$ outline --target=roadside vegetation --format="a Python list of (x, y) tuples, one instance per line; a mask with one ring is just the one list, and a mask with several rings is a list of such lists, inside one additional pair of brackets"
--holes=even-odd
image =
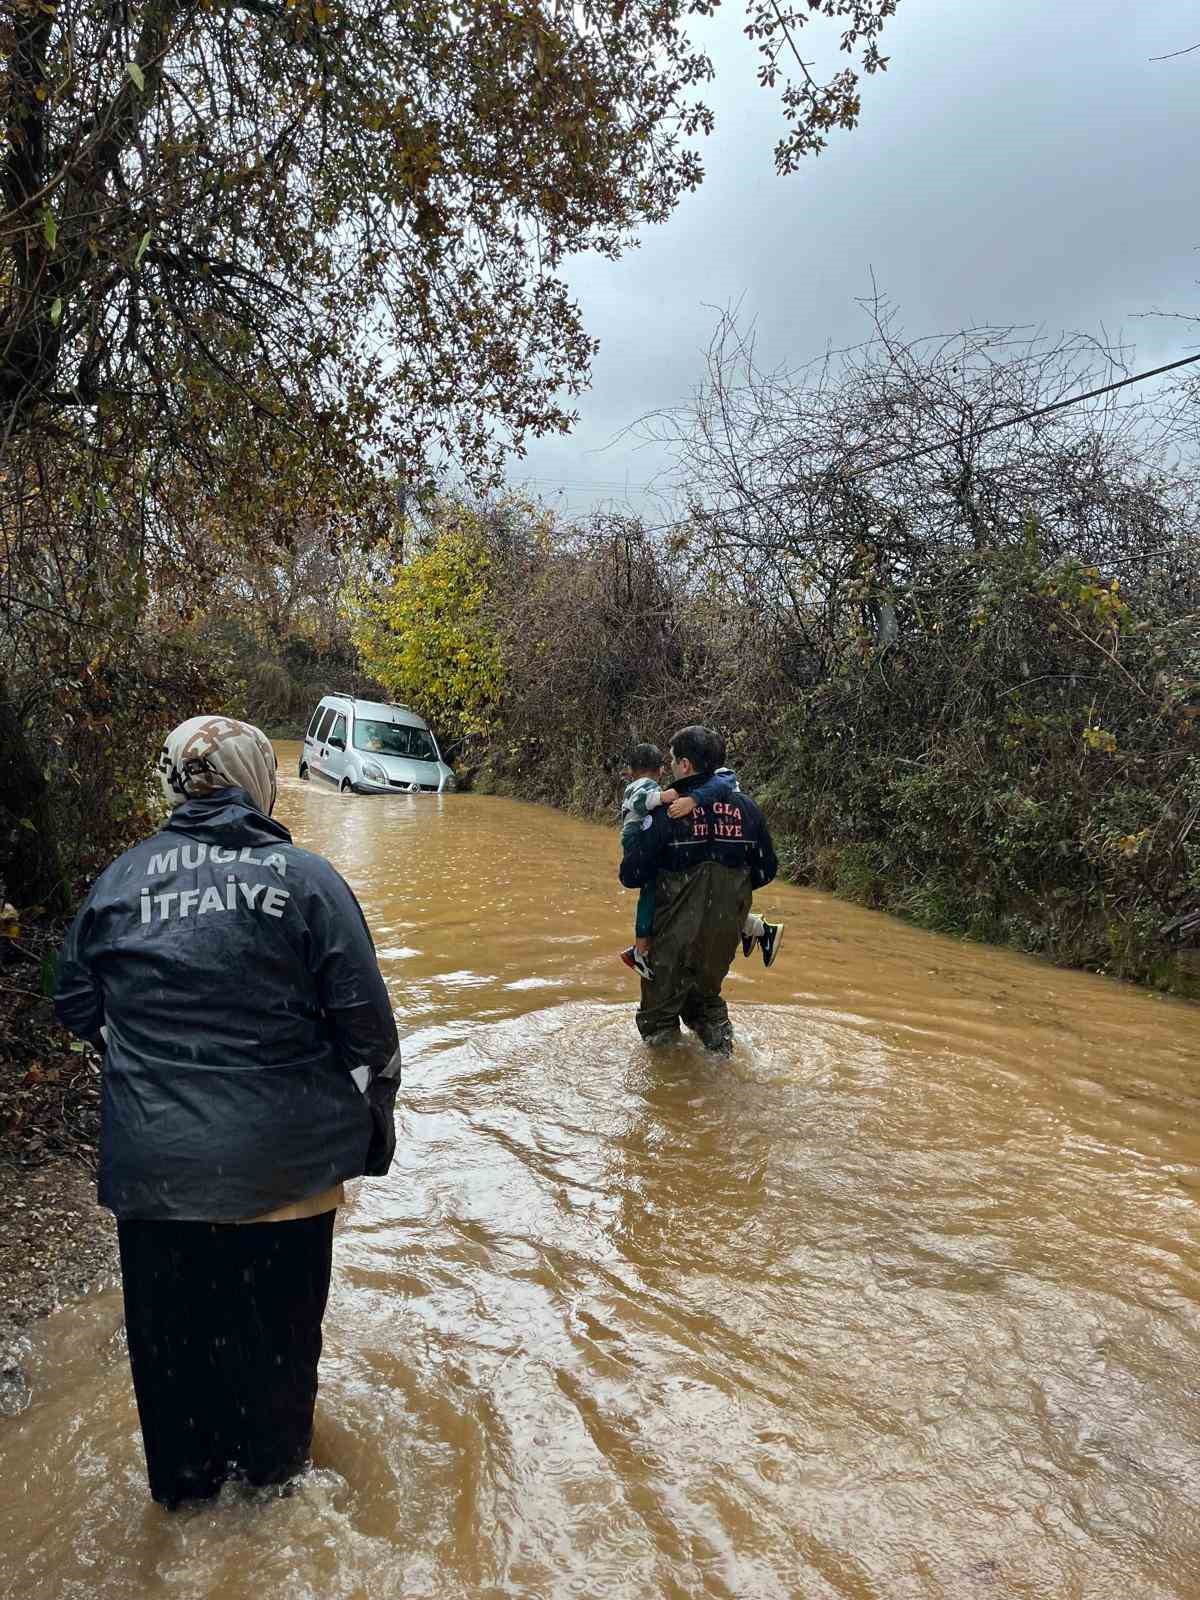
[[(674, 448), (682, 513), (665, 527), (605, 514), (571, 527), (516, 494), (393, 493), (390, 513), (365, 530), (344, 506), (304, 516), (271, 548), (215, 537), (203, 581), (190, 591), (163, 549), (148, 573), (104, 511), (91, 545), (43, 553), (43, 604), (10, 610), (0, 710), (9, 758), (0, 810), (0, 892), (25, 927), (66, 914), (96, 869), (159, 819), (152, 763), (165, 728), (197, 708), (217, 706), (252, 718), (278, 737), (299, 737), (316, 700), (331, 687), (407, 701), (431, 720), (466, 783), (601, 816), (613, 805), (622, 751), (695, 719), (720, 728), (742, 777), (769, 809), (788, 875), (947, 933), (989, 940), (1187, 995), (1200, 995), (1200, 503), (1197, 498), (1195, 385), (1126, 391), (1029, 420), (1019, 419), (1114, 373), (1114, 354), (1080, 338), (1050, 345), (1008, 329), (981, 329), (933, 342), (903, 340), (883, 306), (864, 345), (796, 373), (760, 370), (752, 342), (729, 320), (718, 328), (695, 407), (643, 425)], [(23, 968), (19, 939), (0, 945)]]
[[(587, 7), (428, 7), (400, 24), (384, 0), (288, 4), (163, 0), (117, 14), (99, 0), (17, 0), (1, 22), (3, 141), (0, 154), (0, 749), (0, 878), (10, 903), (64, 914), (95, 867), (145, 826), (153, 796), (142, 775), (164, 724), (219, 700), (289, 728), (330, 671), (356, 686), (345, 628), (331, 617), (353, 566), (382, 551), (403, 560), (405, 527), (447, 471), (479, 492), (500, 482), (505, 460), (529, 438), (569, 429), (595, 348), (562, 275), (567, 259), (590, 252), (613, 258), (703, 180), (698, 146), (713, 120), (699, 93), (713, 72), (694, 23), (712, 7), (609, 0)], [(747, 20), (783, 118), (775, 165), (785, 175), (860, 117), (860, 85), (886, 65), (878, 46), (896, 0), (832, 0), (812, 14), (747, 2)], [(796, 71), (797, 42), (815, 20), (829, 69)]]
[[(374, 619), (355, 634), (377, 676), (457, 737), (457, 752), (479, 786), (598, 815), (612, 807), (622, 750), (697, 719), (722, 729), (738, 769), (769, 810), (789, 876), (946, 933), (986, 940), (1197, 997), (1200, 993), (1200, 575), (1194, 387), (1125, 392), (980, 436), (980, 430), (1112, 379), (1114, 355), (1081, 338), (1052, 344), (1009, 329), (981, 329), (933, 342), (907, 342), (878, 305), (866, 344), (797, 374), (760, 371), (752, 344), (727, 321), (711, 347), (708, 383), (693, 412), (647, 423), (673, 440), (688, 510), (667, 529), (609, 516), (566, 530), (519, 502), (441, 505), (423, 527), (418, 561), (376, 594)], [(423, 665), (387, 651), (420, 636)]]

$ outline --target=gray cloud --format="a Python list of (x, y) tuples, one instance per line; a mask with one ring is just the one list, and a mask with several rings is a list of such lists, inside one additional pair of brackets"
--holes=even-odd
[[(705, 148), (706, 184), (618, 264), (581, 258), (569, 278), (601, 347), (577, 431), (567, 439), (535, 442), (510, 474), (571, 515), (625, 495), (612, 485), (644, 485), (667, 464), (661, 453), (610, 439), (646, 411), (683, 404), (700, 380), (717, 307), (741, 300), (743, 318), (757, 323), (760, 352), (773, 363), (794, 364), (864, 336), (867, 324), (855, 300), (869, 294), (871, 268), (909, 335), (953, 330), (973, 322), (1016, 322), (1108, 333), (1135, 344), (1137, 359), (1149, 366), (1200, 343), (1200, 329), (1134, 318), (1147, 311), (1200, 312), (1200, 210), (1197, 206), (1200, 54), (1155, 63), (1147, 58), (1200, 42), (1200, 5), (1160, 0), (903, 0), (885, 43), (891, 68), (866, 84), (862, 125), (788, 180), (775, 177), (771, 151), (781, 129), (776, 102), (754, 82), (755, 54), (741, 35), (743, 9), (731, 0), (705, 36), (719, 75), (708, 96), (719, 122)], [(652, 498), (635, 492), (627, 504), (654, 511)], [(828, 34), (809, 41), (828, 60)]]

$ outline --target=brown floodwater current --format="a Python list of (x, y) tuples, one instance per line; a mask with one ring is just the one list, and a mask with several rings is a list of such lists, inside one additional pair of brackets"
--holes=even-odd
[(651, 1055), (633, 1030), (634, 979), (616, 958), (631, 929), (634, 899), (616, 884), (617, 834), (550, 811), (481, 795), (345, 799), (288, 776), (278, 810), (300, 843), (332, 858), (362, 898), (397, 1012), (408, 1065), (398, 1107), (399, 1155), (388, 1179), (358, 1184), (339, 1222), (312, 1470), (287, 1500), (223, 1499), (170, 1517), (148, 1502), (115, 1292), (57, 1314), (35, 1335), (33, 1404), (0, 1426), (0, 1595), (18, 1600), (448, 1600), (745, 1598), (1200, 1597), (1200, 1008), (994, 950), (936, 937), (817, 894), (772, 885), (756, 901), (788, 924), (777, 967), (738, 958), (727, 987), (739, 1040), (728, 1064), (689, 1044)]

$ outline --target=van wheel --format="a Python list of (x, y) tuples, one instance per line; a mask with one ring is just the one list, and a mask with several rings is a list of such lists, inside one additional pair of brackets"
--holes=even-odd
[(340, 786), (340, 792), (343, 794), (347, 794), (352, 792), (352, 785), (348, 779), (343, 779)]
[(310, 781), (310, 776), (309, 769), (307, 763), (301, 763), (299, 769), (299, 778), (303, 781)]

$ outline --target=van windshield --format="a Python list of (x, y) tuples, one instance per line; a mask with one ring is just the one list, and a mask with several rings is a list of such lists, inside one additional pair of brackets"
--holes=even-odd
[(358, 751), (432, 762), (438, 759), (437, 751), (429, 731), (409, 725), (356, 718), (354, 733), (354, 746)]

